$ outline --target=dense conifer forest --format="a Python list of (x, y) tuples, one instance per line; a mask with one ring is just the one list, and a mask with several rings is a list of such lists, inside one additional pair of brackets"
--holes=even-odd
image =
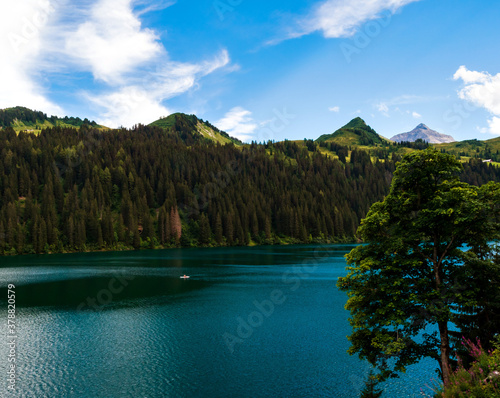
[[(317, 143), (308, 140), (305, 145), (287, 141), (239, 146), (231, 144), (221, 145), (208, 140), (194, 131), (139, 125), (132, 129), (103, 131), (84, 124), (80, 129), (57, 127), (45, 129), (38, 135), (22, 132), (18, 134), (10, 127), (0, 130), (0, 254), (10, 254), (187, 246), (207, 246), (347, 241), (353, 239), (360, 221), (374, 202), (380, 200), (387, 194), (398, 157), (395, 153), (382, 159), (373, 158), (365, 151), (340, 145), (328, 146), (340, 159), (321, 155)], [(462, 180), (479, 185), (491, 180), (500, 182), (500, 169), (477, 160), (464, 164)]]
[(38, 129), (39, 127), (47, 124), (52, 125), (60, 125), (60, 124), (79, 127), (85, 124), (95, 127), (100, 127), (95, 121), (91, 121), (86, 118), (82, 120), (78, 117), (71, 117), (65, 116), (63, 119), (56, 116), (52, 116), (48, 117), (45, 113), (18, 106), (18, 107), (4, 109), (0, 109), (0, 127), (10, 127), (14, 126), (18, 123), (20, 123), (24, 126), (30, 126)]

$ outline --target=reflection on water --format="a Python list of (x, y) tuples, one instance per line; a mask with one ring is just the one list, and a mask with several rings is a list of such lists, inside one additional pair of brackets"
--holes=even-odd
[[(202, 280), (194, 280), (187, 283), (178, 277), (152, 276), (139, 276), (123, 272), (108, 276), (85, 277), (77, 279), (46, 281), (24, 285), (18, 285), (16, 289), (17, 298), (16, 303), (18, 307), (37, 307), (44, 306), (73, 307), (77, 309), (107, 309), (109, 304), (113, 304), (112, 308), (127, 303), (131, 300), (135, 299), (177, 294), (183, 293), (202, 288), (210, 284)], [(7, 287), (0, 288), (0, 297), (7, 297)]]
[[(310, 246), (166, 250), (119, 253), (97, 253), (3, 258), (0, 270), (0, 303), (5, 309), (6, 285), (16, 283), (18, 334), (18, 397), (28, 397), (356, 397), (363, 386), (363, 379), (368, 371), (367, 364), (346, 354), (350, 329), (344, 307), (346, 296), (335, 288), (336, 278), (345, 274), (344, 254), (353, 246), (345, 245), (330, 245), (319, 247)], [(401, 379), (387, 387), (385, 397), (417, 397), (422, 386), (430, 383), (435, 365), (428, 361), (414, 367)], [(0, 348), (0, 371), (4, 374), (7, 349), (4, 344)], [(1, 311), (0, 323), (6, 325), (6, 313)], [(192, 276), (187, 280), (179, 279), (184, 274)]]

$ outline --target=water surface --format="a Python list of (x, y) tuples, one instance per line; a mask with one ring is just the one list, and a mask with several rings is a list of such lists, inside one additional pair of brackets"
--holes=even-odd
[[(163, 397), (357, 397), (369, 368), (365, 362), (348, 355), (349, 313), (343, 308), (347, 297), (334, 286), (337, 278), (346, 274), (344, 255), (353, 247), (348, 245), (299, 246), (199, 249), (73, 254), (0, 258), (0, 305), (6, 309), (7, 283), (15, 283), (18, 331), (17, 348), (17, 392), (6, 396), (33, 397)], [(413, 367), (403, 376), (387, 385), (384, 397), (419, 397), (421, 388), (435, 379), (435, 362), (425, 361)], [(0, 371), (6, 376), (8, 348), (5, 344), (0, 347)], [(4, 309), (0, 317), (0, 324), (5, 336), (7, 316)], [(190, 275), (190, 280), (179, 279), (182, 274)]]

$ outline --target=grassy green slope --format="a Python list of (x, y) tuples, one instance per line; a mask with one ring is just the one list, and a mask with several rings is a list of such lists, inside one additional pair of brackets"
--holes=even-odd
[(13, 108), (0, 109), (0, 128), (11, 127), (17, 132), (24, 131), (31, 132), (37, 134), (44, 128), (61, 127), (79, 128), (84, 124), (90, 125), (94, 128), (103, 129), (108, 129), (106, 127), (99, 125), (93, 121), (72, 117), (61, 118), (53, 116), (49, 117), (42, 112), (36, 111), (23, 107), (13, 107)]
[(232, 143), (240, 146), (242, 142), (235, 138), (231, 137), (226, 133), (218, 129), (210, 123), (197, 118), (195, 115), (188, 115), (181, 113), (176, 113), (164, 118), (162, 118), (150, 124), (150, 126), (155, 126), (167, 129), (173, 129), (179, 131), (182, 129), (187, 127), (189, 131), (198, 133), (207, 139), (222, 144)]
[(334, 142), (341, 145), (348, 146), (378, 146), (376, 145), (384, 146), (388, 145), (391, 141), (379, 135), (369, 126), (361, 118), (357, 117), (341, 128), (336, 131), (332, 134), (326, 134), (319, 137), (315, 142)]
[(500, 166), (500, 137), (495, 138), (483, 141), (476, 139), (450, 143), (440, 144), (434, 145), (438, 149), (443, 150), (456, 156), (463, 162), (467, 161), (472, 158), (484, 159), (492, 159), (495, 166)]

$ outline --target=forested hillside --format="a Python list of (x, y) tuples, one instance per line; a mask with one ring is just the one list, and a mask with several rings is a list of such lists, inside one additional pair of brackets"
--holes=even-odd
[(222, 144), (233, 143), (237, 145), (242, 145), (241, 141), (228, 135), (227, 133), (219, 130), (219, 129), (208, 122), (198, 118), (194, 115), (189, 115), (181, 113), (175, 113), (160, 119), (148, 125), (151, 126), (155, 126), (175, 131), (182, 136), (184, 134), (188, 132), (193, 133), (194, 137), (201, 139), (213, 141)]
[(26, 130), (39, 131), (44, 128), (56, 126), (69, 127), (80, 127), (83, 125), (89, 125), (98, 128), (104, 128), (93, 121), (91, 121), (86, 118), (82, 120), (78, 117), (68, 117), (60, 118), (56, 116), (50, 116), (40, 111), (36, 111), (23, 107), (12, 107), (14, 108), (0, 109), (0, 128), (5, 127), (11, 127), (18, 131)]
[[(349, 152), (349, 160), (344, 156), (339, 160), (321, 154), (317, 145), (311, 142), (302, 146), (292, 142), (285, 142), (236, 146), (232, 144), (223, 145), (202, 139), (194, 132), (140, 125), (133, 129), (101, 131), (84, 125), (79, 129), (57, 127), (44, 130), (38, 135), (15, 131), (10, 128), (0, 130), (0, 252), (7, 254), (176, 246), (272, 244), (296, 242), (352, 240), (359, 222), (365, 215), (372, 203), (382, 199), (387, 192), (398, 157), (395, 153), (390, 159), (373, 161), (367, 152), (338, 145), (328, 148), (333, 151)], [(464, 179), (475, 184), (500, 179), (500, 169), (475, 161), (465, 164)]]

